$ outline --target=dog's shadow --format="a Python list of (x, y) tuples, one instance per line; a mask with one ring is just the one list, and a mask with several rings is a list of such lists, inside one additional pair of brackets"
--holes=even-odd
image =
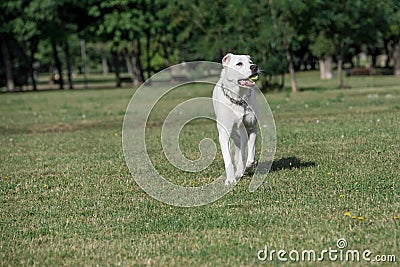
[(285, 157), (287, 158), (282, 158), (278, 160), (274, 160), (271, 164), (271, 162), (259, 162), (258, 165), (257, 172), (262, 173), (260, 174), (265, 174), (269, 171), (277, 171), (294, 169), (298, 169), (312, 167), (316, 166), (316, 162), (302, 162), (299, 158), (295, 157)]

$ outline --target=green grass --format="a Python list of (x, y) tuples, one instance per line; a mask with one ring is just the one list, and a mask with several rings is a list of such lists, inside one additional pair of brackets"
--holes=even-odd
[[(196, 208), (182, 208), (169, 206), (152, 199), (138, 187), (127, 169), (122, 151), (121, 132), (124, 112), (134, 89), (102, 90), (52, 91), (33, 93), (0, 94), (0, 152), (1, 158), (0, 181), (0, 264), (6, 266), (79, 266), (83, 265), (162, 266), (249, 266), (263, 264), (257, 260), (257, 252), (265, 246), (274, 250), (335, 249), (338, 238), (347, 238), (348, 249), (371, 250), (374, 254), (394, 254), (400, 262), (400, 220), (395, 218), (400, 215), (400, 148), (400, 79), (392, 77), (351, 77), (344, 81), (353, 87), (349, 90), (335, 90), (336, 81), (320, 82), (315, 73), (298, 74), (299, 85), (304, 91), (295, 95), (284, 92), (266, 95), (274, 114), (277, 131), (277, 146), (274, 163), (270, 174), (265, 178), (268, 183), (253, 193), (247, 192), (248, 180), (241, 180), (232, 192), (212, 204)], [(211, 96), (211, 88), (192, 87), (170, 94), (151, 117), (154, 122), (148, 129), (147, 139), (151, 158), (157, 169), (168, 178), (187, 184), (200, 185), (217, 177), (224, 170), (220, 151), (210, 168), (197, 174), (185, 173), (171, 167), (163, 156), (158, 137), (164, 113), (180, 101), (195, 96)], [(181, 143), (185, 154), (193, 158), (198, 157), (198, 141), (205, 136), (217, 140), (215, 124), (206, 120), (192, 122), (183, 130)], [(329, 262), (327, 257), (323, 265), (337, 266), (345, 263)], [(353, 266), (364, 266), (365, 262), (353, 263)], [(357, 218), (345, 216), (346, 211)]]

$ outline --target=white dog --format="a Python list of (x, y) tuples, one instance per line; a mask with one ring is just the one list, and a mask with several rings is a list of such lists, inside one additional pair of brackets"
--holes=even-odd
[[(256, 98), (254, 90), (255, 82), (258, 78), (258, 67), (252, 61), (249, 55), (236, 55), (229, 53), (222, 59), (223, 69), (219, 80), (213, 91), (213, 103), (217, 121), (217, 126), (219, 134), (219, 141), (225, 165), (226, 175), (226, 185), (237, 182), (243, 175), (245, 171), (245, 167), (250, 170), (255, 167), (255, 157), (257, 126), (257, 113)], [(233, 163), (230, 145), (230, 138), (232, 138), (235, 148), (234, 162)], [(248, 152), (246, 161), (246, 144)]]

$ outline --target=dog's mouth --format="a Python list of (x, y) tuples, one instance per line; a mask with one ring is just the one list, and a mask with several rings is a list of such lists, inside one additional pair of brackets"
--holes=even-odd
[(258, 78), (258, 73), (255, 73), (251, 75), (246, 79), (242, 79), (238, 80), (238, 84), (241, 86), (246, 87), (252, 87), (254, 86), (256, 81), (257, 81), (259, 77)]

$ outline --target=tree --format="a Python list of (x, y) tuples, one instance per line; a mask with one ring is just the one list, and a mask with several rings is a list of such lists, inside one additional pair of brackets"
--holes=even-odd
[(140, 84), (144, 81), (143, 70), (140, 54), (142, 52), (141, 45), (142, 32), (141, 28), (145, 23), (143, 14), (140, 10), (141, 6), (139, 2), (133, 1), (101, 1), (89, 7), (89, 15), (93, 17), (97, 21), (88, 27), (88, 32), (94, 33), (96, 37), (95, 42), (101, 42), (105, 44), (105, 48), (111, 52), (113, 64), (117, 82), (117, 87), (121, 86), (120, 76), (119, 55), (123, 54), (131, 70), (131, 74), (136, 85)]
[(327, 79), (332, 79), (333, 75), (332, 68), (332, 57), (334, 54), (335, 50), (332, 42), (325, 37), (324, 33), (319, 33), (317, 37), (314, 37), (310, 38), (314, 41), (310, 44), (310, 49), (313, 55), (317, 57), (319, 60), (320, 78), (324, 80)]
[(371, 0), (365, 1), (361, 0), (332, 1), (321, 1), (311, 0), (307, 5), (310, 9), (314, 11), (315, 16), (313, 16), (310, 31), (313, 40), (313, 44), (310, 47), (314, 55), (320, 59), (329, 58), (336, 55), (337, 63), (337, 72), (339, 87), (341, 88), (346, 87), (343, 82), (343, 76), (342, 71), (344, 60), (355, 56), (354, 52), (362, 50), (362, 47), (368, 47), (368, 51), (372, 52), (375, 59), (379, 51), (379, 40), (382, 36), (381, 32), (386, 26), (382, 19), (389, 10), (385, 5), (386, 1), (375, 1)]
[(102, 59), (103, 71), (107, 70), (109, 59), (116, 76), (117, 86), (121, 85), (120, 72), (128, 70), (136, 86), (160, 69), (183, 60), (206, 60), (219, 61), (228, 52), (250, 54), (266, 74), (261, 80), (263, 90), (270, 88), (279, 79), (282, 88), (286, 72), (290, 74), (292, 91), (297, 92), (296, 70), (309, 68), (308, 64), (315, 65), (318, 58), (322, 79), (332, 77), (332, 60), (336, 60), (339, 87), (344, 87), (342, 69), (345, 63), (353, 64), (353, 58), (362, 51), (372, 56), (372, 67), (375, 67), (378, 55), (385, 52), (388, 56), (387, 64), (393, 64), (395, 74), (400, 75), (400, 7), (396, 0), (368, 1), (357, 0), (349, 1), (292, 0), (253, 2), (245, 2), (238, 0), (207, 2), (194, 0), (183, 1), (147, 0), (89, 0), (85, 1), (75, 0), (5, 0), (0, 3), (0, 27), (1, 82), (11, 90), (16, 86), (27, 84), (28, 75), (36, 90), (35, 73), (36, 62), (56, 66), (60, 88), (64, 87), (63, 66), (66, 70), (69, 89), (73, 88), (72, 73), (75, 66), (76, 50), (80, 39), (84, 39), (88, 45), (88, 54), (97, 50), (98, 62)]
[(272, 27), (272, 22), (270, 18), (270, 9), (268, 3), (248, 2), (244, 2), (239, 0), (227, 1), (229, 2), (220, 1), (212, 3), (212, 7), (210, 9), (210, 2), (184, 1), (170, 1), (167, 8), (172, 19), (171, 24), (177, 33), (176, 43), (179, 48), (179, 56), (185, 60), (189, 59), (194, 60), (211, 60), (219, 62), (224, 55), (229, 52), (248, 54), (252, 56), (254, 61), (257, 62), (265, 75), (261, 75), (262, 90), (266, 90), (271, 84), (271, 77), (278, 75), (283, 75), (288, 70), (284, 51)]
[[(346, 0), (344, 3), (340, 2), (336, 2), (314, 1), (317, 16), (314, 17), (314, 29), (316, 36), (321, 36), (326, 37), (327, 41), (333, 44), (334, 49), (337, 59), (337, 73), (339, 85), (340, 88), (344, 87), (343, 80), (342, 70), (344, 54), (345, 50), (348, 46), (351, 39), (350, 37), (354, 29), (354, 23), (352, 20), (352, 9), (350, 6), (349, 1)], [(319, 55), (315, 56), (320, 56), (323, 54), (329, 57), (331, 48), (328, 44), (324, 46), (325, 51), (317, 51)], [(314, 47), (314, 53), (315, 51), (315, 45)]]
[(386, 23), (387, 27), (384, 28), (383, 32), (385, 47), (387, 51), (388, 58), (387, 65), (388, 65), (390, 58), (393, 58), (394, 64), (394, 75), (400, 76), (400, 6), (398, 1), (392, 0), (388, 0), (384, 2), (385, 10), (387, 11), (385, 16), (387, 24)]
[(291, 89), (294, 94), (298, 91), (294, 65), (292, 52), (291, 47), (292, 44), (296, 35), (295, 27), (294, 26), (299, 14), (303, 9), (304, 7), (301, 1), (284, 1), (274, 2), (273, 0), (269, 0), (272, 22), (276, 35), (277, 42), (281, 45), (285, 53), (286, 59), (288, 63), (289, 72), (291, 80)]
[(21, 1), (2, 1), (0, 4), (0, 24), (2, 25), (0, 28), (0, 39), (1, 53), (5, 70), (7, 90), (12, 91), (15, 89), (14, 77), (13, 72), (13, 66), (12, 59), (9, 47), (9, 43), (10, 42), (6, 41), (12, 39), (15, 26), (15, 18), (17, 18), (21, 11), (20, 7), (21, 5)]
[[(23, 25), (30, 25), (30, 27), (21, 27), (21, 34), (26, 32), (26, 35), (22, 35), (25, 40), (21, 40), (22, 42), (26, 41), (31, 44), (31, 66), (33, 63), (34, 55), (37, 49), (38, 39), (49, 39), (51, 46), (54, 60), (57, 71), (59, 87), (60, 89), (64, 89), (64, 84), (62, 68), (62, 62), (59, 56), (57, 45), (59, 43), (66, 38), (67, 33), (63, 30), (64, 24), (58, 16), (58, 6), (62, 4), (62, 1), (47, 1), (33, 0), (26, 5), (24, 9), (25, 16), (20, 18)], [(34, 81), (33, 73), (31, 74), (34, 89), (36, 89), (36, 85)], [(53, 73), (50, 73), (51, 79), (53, 79)], [(30, 33), (29, 29), (35, 29)], [(33, 72), (33, 67), (31, 67), (31, 68)]]
[(6, 79), (7, 90), (12, 92), (15, 88), (14, 80), (13, 75), (12, 63), (9, 50), (7, 40), (6, 42), (7, 35), (3, 33), (3, 34), (0, 35), (0, 43), (3, 61), (5, 67)]

